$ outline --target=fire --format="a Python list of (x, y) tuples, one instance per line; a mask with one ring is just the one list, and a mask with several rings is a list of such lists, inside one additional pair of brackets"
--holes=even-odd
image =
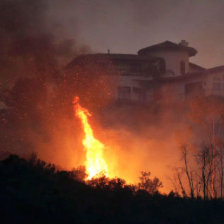
[(94, 137), (94, 134), (90, 124), (89, 123), (88, 119), (91, 115), (89, 111), (85, 108), (82, 107), (79, 103), (79, 97), (75, 97), (74, 102), (73, 100), (75, 115), (81, 120), (83, 128), (83, 129), (85, 136), (82, 142), (86, 152), (86, 159), (85, 163), (86, 171), (88, 176), (87, 179), (90, 179), (94, 177), (104, 175), (108, 177), (109, 176), (108, 171), (108, 167), (106, 162), (103, 156), (103, 152), (105, 148), (104, 144)]

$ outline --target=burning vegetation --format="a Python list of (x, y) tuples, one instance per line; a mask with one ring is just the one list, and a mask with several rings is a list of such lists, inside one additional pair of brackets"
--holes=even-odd
[[(222, 212), (224, 208), (223, 202), (218, 200), (211, 201), (191, 200), (182, 198), (171, 192), (168, 196), (161, 195), (157, 192), (149, 193), (142, 188), (151, 182), (147, 179), (148, 174), (144, 173), (140, 189), (126, 184), (124, 180), (118, 179), (113, 179), (109, 180), (104, 177), (99, 178), (88, 181), (88, 185), (82, 181), (83, 175), (81, 175), (80, 170), (68, 171), (57, 170), (54, 165), (42, 161), (33, 156), (26, 160), (14, 155), (10, 155), (7, 159), (0, 161), (0, 181), (5, 184), (0, 184), (0, 190), (1, 198), (0, 202), (1, 210), (1, 219), (2, 223), (60, 223), (64, 222), (87, 223), (140, 223), (147, 223), (151, 222), (164, 223), (192, 223), (192, 218), (195, 223), (223, 223), (223, 217)], [(152, 187), (151, 190), (156, 189)]]
[(91, 115), (89, 111), (81, 106), (79, 103), (79, 98), (77, 97), (76, 96), (73, 102), (74, 104), (75, 115), (80, 119), (82, 123), (85, 136), (82, 142), (86, 152), (86, 157), (85, 166), (88, 177), (86, 178), (91, 179), (94, 177), (100, 176), (104, 175), (104, 176), (108, 177), (109, 175), (108, 167), (103, 155), (104, 153), (105, 147), (103, 143), (102, 143), (94, 137), (94, 134), (92, 129), (89, 123), (88, 119)]
[[(0, 4), (0, 44), (2, 52), (0, 56), (0, 99), (1, 103), (0, 114), (0, 203), (5, 219), (15, 223), (27, 223), (27, 218), (33, 223), (76, 221), (80, 223), (147, 223), (151, 222), (162, 223), (196, 223), (223, 223), (223, 218), (219, 210), (223, 211), (224, 183), (224, 102), (222, 98), (214, 97), (205, 97), (170, 103), (169, 95), (161, 95), (161, 101), (155, 101), (151, 104), (124, 104), (113, 101), (115, 91), (120, 74), (110, 61), (104, 59), (97, 63), (88, 59), (76, 64), (72, 70), (65, 66), (69, 59), (87, 51), (86, 47), (80, 46), (73, 40), (64, 39), (55, 27), (49, 22), (45, 0), (34, 1), (26, 0), (2, 0)], [(156, 65), (145, 69), (153, 70), (156, 76)], [(79, 96), (83, 102), (81, 106), (78, 98), (73, 96)], [(91, 115), (90, 111), (94, 113), (94, 119), (90, 120)]]

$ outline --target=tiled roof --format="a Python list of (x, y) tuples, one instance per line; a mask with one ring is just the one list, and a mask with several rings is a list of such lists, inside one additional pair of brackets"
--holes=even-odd
[(134, 54), (84, 54), (86, 55), (81, 55), (77, 57), (69, 63), (66, 67), (67, 68), (72, 68), (73, 66), (74, 65), (80, 62), (84, 61), (88, 62), (89, 61), (97, 61), (95, 62), (102, 60), (112, 60), (110, 61), (119, 60), (123, 61), (125, 60), (142, 61), (154, 62), (155, 61), (161, 60), (160, 58), (149, 56), (142, 56)]
[(206, 70), (206, 69), (196, 64), (189, 62), (189, 66), (196, 69), (201, 70)]
[(196, 55), (197, 51), (193, 48), (192, 47), (184, 46), (183, 45), (174, 43), (170, 41), (166, 41), (155, 45), (150, 46), (139, 50), (138, 53), (140, 55), (144, 55), (148, 53), (149, 52), (154, 52), (160, 50), (173, 50), (177, 51), (178, 50), (187, 51), (190, 57)]

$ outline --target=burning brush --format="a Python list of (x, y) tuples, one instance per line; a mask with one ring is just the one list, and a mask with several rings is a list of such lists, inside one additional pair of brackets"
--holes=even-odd
[(94, 178), (92, 177), (97, 177), (103, 175), (107, 177), (109, 177), (108, 168), (107, 164), (104, 158), (103, 153), (105, 148), (104, 144), (94, 137), (94, 134), (91, 126), (89, 123), (88, 119), (91, 115), (91, 114), (86, 108), (82, 107), (79, 103), (79, 97), (75, 97), (73, 102), (75, 115), (77, 117), (80, 119), (82, 124), (84, 133), (85, 135), (83, 140), (82, 141), (84, 148), (86, 152), (86, 159), (85, 163), (86, 171), (88, 176), (87, 177), (88, 180)]

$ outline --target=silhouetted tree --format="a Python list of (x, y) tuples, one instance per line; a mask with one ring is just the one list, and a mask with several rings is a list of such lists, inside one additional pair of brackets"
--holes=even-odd
[[(38, 159), (36, 155), (32, 155), (29, 159), (22, 159), (16, 155), (12, 155), (0, 162), (0, 205), (1, 223), (70, 223), (87, 224), (110, 223), (140, 223), (144, 224), (151, 223), (189, 223), (218, 224), (224, 222), (223, 210), (224, 208), (224, 202), (220, 200), (211, 200), (205, 201), (198, 199), (181, 198), (176, 194), (172, 192), (168, 195), (155, 194), (150, 194), (145, 189), (135, 191), (133, 186), (126, 185), (124, 181), (118, 178), (110, 180), (108, 178), (102, 177), (92, 181), (93, 185), (76, 179), (73, 171), (67, 171), (52, 169), (54, 166)], [(150, 177), (150, 172), (142, 172), (142, 183), (144, 187), (154, 193), (160, 185), (158, 179), (152, 184), (153, 180), (149, 181)], [(146, 188), (150, 185), (155, 187)]]
[(182, 158), (184, 162), (184, 171), (186, 175), (190, 191), (190, 197), (193, 198), (195, 197), (195, 182), (198, 181), (194, 178), (193, 173), (194, 173), (192, 169), (189, 166), (189, 162), (187, 146), (185, 145), (184, 144), (181, 148), (182, 156)]
[(140, 181), (138, 185), (139, 189), (141, 189), (145, 190), (151, 194), (153, 194), (157, 193), (162, 186), (162, 182), (156, 177), (155, 177), (152, 179), (150, 178), (151, 172), (147, 172), (143, 171), (142, 170), (141, 175), (139, 178)]
[(210, 157), (206, 160), (210, 162), (209, 166), (211, 174), (210, 175), (208, 183), (209, 185), (210, 195), (212, 198), (217, 197), (217, 181), (216, 177), (217, 173), (217, 165), (216, 161), (217, 157), (217, 151), (216, 153), (218, 147), (219, 139), (223, 137), (221, 132), (224, 121), (223, 117), (224, 111), (224, 103), (222, 98), (216, 97), (202, 97), (196, 99), (192, 101), (191, 106), (191, 118), (195, 125), (197, 125), (197, 128), (201, 130), (200, 133), (201, 140), (204, 141), (209, 150), (209, 155), (206, 155)]

